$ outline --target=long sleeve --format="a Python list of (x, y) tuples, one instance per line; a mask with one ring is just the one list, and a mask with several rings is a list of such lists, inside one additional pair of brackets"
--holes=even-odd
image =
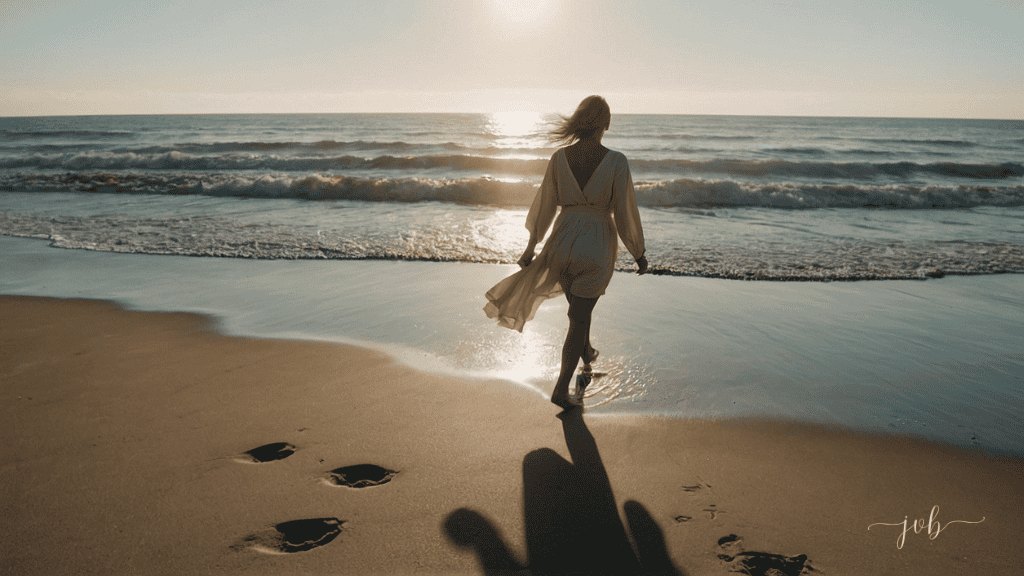
[(557, 210), (557, 183), (554, 156), (549, 162), (545, 176), (529, 211), (526, 221), (526, 226), (532, 237), (538, 241), (543, 239), (551, 225)]
[(643, 231), (635, 196), (634, 186), (628, 164), (623, 156), (622, 166), (617, 167), (613, 186), (612, 199), (616, 229), (619, 236), (634, 259), (638, 259), (645, 254), (645, 244)]

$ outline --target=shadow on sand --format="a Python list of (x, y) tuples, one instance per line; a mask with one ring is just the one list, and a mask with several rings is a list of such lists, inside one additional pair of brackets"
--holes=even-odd
[(564, 435), (572, 462), (568, 462), (553, 450), (544, 448), (530, 452), (523, 459), (524, 507), (527, 559), (525, 565), (513, 555), (493, 524), (479, 512), (464, 508), (449, 513), (444, 525), (447, 536), (457, 545), (475, 551), (483, 574), (660, 574), (685, 576), (685, 571), (674, 566), (668, 554), (663, 533), (644, 506), (634, 501), (625, 502), (624, 509), (628, 527), (622, 523), (609, 479), (593, 437), (584, 422), (581, 409), (561, 413)]

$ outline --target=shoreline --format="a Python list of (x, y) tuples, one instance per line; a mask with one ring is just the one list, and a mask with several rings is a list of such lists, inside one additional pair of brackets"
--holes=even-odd
[[(618, 274), (594, 311), (594, 343), (603, 352), (600, 370), (609, 375), (587, 391), (592, 413), (657, 414), (690, 418), (764, 417), (842, 425), (868, 431), (913, 435), (956, 445), (1012, 455), (1024, 455), (1024, 433), (1017, 417), (1024, 403), (1018, 384), (1024, 376), (1024, 363), (1015, 345), (1024, 335), (1024, 275), (855, 283), (768, 283)], [(375, 349), (416, 370), (455, 377), (509, 382), (543, 399), (558, 372), (558, 354), (565, 332), (565, 302), (557, 299), (542, 305), (522, 335), (496, 326), (482, 312), (485, 291), (516, 267), (466, 264), (349, 261), (307, 262), (169, 257), (51, 249), (42, 241), (1, 237), (0, 242), (0, 294), (112, 300), (135, 310), (200, 313), (216, 318), (220, 332), (235, 336), (333, 342)]]
[[(567, 552), (575, 569), (603, 562), (633, 562), (693, 574), (725, 574), (743, 561), (768, 562), (773, 553), (825, 574), (957, 574), (968, 568), (993, 575), (1021, 568), (1014, 537), (1024, 526), (1024, 461), (895, 435), (866, 434), (837, 427), (763, 419), (709, 420), (590, 414), (557, 420), (558, 409), (533, 392), (496, 381), (465, 380), (418, 372), (376, 352), (337, 344), (232, 337), (217, 333), (214, 319), (193, 314), (130, 311), (108, 302), (1, 296), (3, 359), (3, 421), (8, 422), (0, 469), (7, 492), (0, 552), (12, 573), (196, 573), (493, 573), (502, 570), (558, 568)], [(337, 537), (302, 552), (265, 554), (277, 526), (297, 519), (338, 519)], [(371, 463), (397, 472), (389, 483), (358, 490), (329, 484), (332, 468)], [(899, 527), (869, 525), (927, 516), (935, 505), (942, 528), (935, 539), (911, 530), (898, 550)], [(296, 451), (283, 460), (256, 464), (237, 461), (245, 451), (272, 442), (289, 442)], [(590, 519), (580, 533), (559, 514), (581, 514)]]

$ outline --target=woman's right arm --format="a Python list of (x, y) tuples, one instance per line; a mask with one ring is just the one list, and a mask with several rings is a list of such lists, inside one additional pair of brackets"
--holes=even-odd
[(522, 268), (524, 268), (530, 264), (534, 258), (536, 245), (538, 241), (532, 235), (522, 255), (517, 263)]
[(531, 233), (526, 249), (518, 262), (521, 267), (525, 267), (532, 261), (537, 243), (544, 238), (554, 219), (557, 208), (557, 184), (555, 174), (555, 167), (554, 156), (552, 156), (547, 168), (545, 176), (534, 200), (526, 219), (526, 228)]

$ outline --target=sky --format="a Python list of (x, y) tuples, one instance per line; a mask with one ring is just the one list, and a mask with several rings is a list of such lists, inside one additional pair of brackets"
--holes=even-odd
[(158, 1), (0, 0), (0, 116), (104, 114), (571, 111), (588, 94), (603, 94), (617, 113), (983, 118), (1024, 119), (1024, 0), (705, 0), (284, 0), (162, 0)]

